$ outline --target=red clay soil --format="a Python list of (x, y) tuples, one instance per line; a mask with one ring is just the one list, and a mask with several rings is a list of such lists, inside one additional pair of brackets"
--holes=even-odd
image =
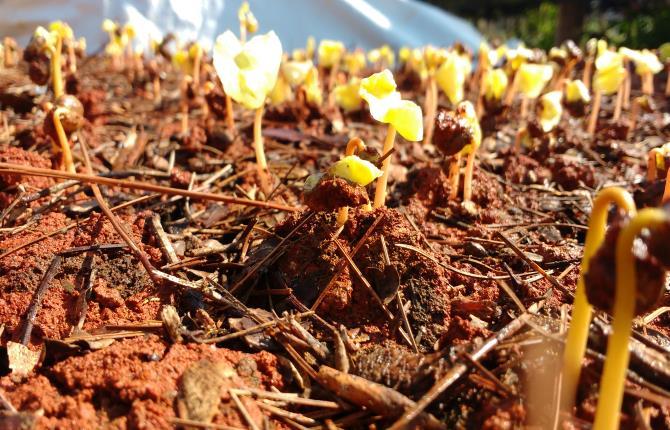
[[(272, 387), (280, 389), (284, 386), (283, 377), (277, 372), (277, 358), (266, 352), (251, 354), (206, 345), (184, 344), (168, 345), (156, 335), (149, 336), (117, 341), (111, 346), (80, 357), (72, 357), (24, 380), (11, 376), (0, 378), (0, 387), (18, 410), (38, 412), (37, 429), (71, 428), (158, 429), (171, 428), (170, 419), (176, 416), (176, 405), (186, 389), (182, 379), (185, 371), (199, 362), (208, 361), (225, 370), (225, 384), (221, 386), (221, 401), (212, 423), (245, 429), (246, 423), (229, 397), (228, 388), (257, 388), (266, 390)], [(262, 426), (263, 413), (254, 403), (242, 397), (245, 407), (257, 425)]]

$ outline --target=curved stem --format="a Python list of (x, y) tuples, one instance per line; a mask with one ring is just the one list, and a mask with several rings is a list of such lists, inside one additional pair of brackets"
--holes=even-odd
[(60, 120), (60, 113), (65, 111), (61, 108), (57, 108), (52, 111), (52, 118), (63, 156), (63, 163), (66, 170), (71, 173), (76, 173), (72, 155), (67, 136)]
[(583, 359), (585, 353), (592, 312), (592, 307), (588, 302), (585, 290), (583, 276), (588, 270), (592, 256), (594, 255), (604, 240), (609, 206), (612, 204), (626, 211), (629, 215), (634, 215), (636, 211), (635, 203), (630, 193), (619, 187), (610, 187), (602, 190), (595, 199), (588, 227), (581, 264), (580, 275), (576, 288), (571, 321), (566, 341), (563, 360), (561, 405), (563, 410), (569, 410), (573, 407)]
[(612, 326), (612, 333), (609, 338), (607, 351), (599, 394), (599, 399), (593, 429), (598, 430), (614, 430), (619, 428), (619, 417), (629, 359), (629, 351), (628, 347), (636, 303), (636, 267), (632, 247), (636, 236), (644, 229), (652, 229), (668, 222), (668, 216), (662, 209), (654, 208), (647, 208), (642, 210), (622, 229), (616, 244), (616, 287)]
[(62, 36), (57, 36), (56, 46), (54, 51), (52, 52), (51, 63), (51, 67), (52, 87), (54, 95), (54, 99), (56, 99), (62, 95), (63, 95), (63, 84), (61, 66)]
[(345, 156), (349, 156), (365, 150), (366, 148), (365, 144), (364, 143), (361, 138), (355, 137), (351, 139), (350, 139), (346, 147), (345, 152)]
[[(391, 156), (389, 156), (382, 162), (382, 176), (378, 179), (376, 187), (373, 208), (385, 207), (386, 192)], [(387, 154), (394, 146), (396, 131), (393, 125), (389, 124), (386, 137), (383, 148), (382, 154)]]

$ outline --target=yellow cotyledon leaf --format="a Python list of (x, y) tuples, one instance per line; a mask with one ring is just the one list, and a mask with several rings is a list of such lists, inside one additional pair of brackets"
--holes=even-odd
[(586, 103), (590, 102), (591, 98), (588, 90), (586, 86), (582, 80), (576, 79), (567, 82), (565, 86), (565, 98), (568, 103), (575, 103), (577, 102)]
[(317, 51), (319, 65), (323, 67), (333, 67), (334, 65), (339, 63), (343, 56), (345, 51), (345, 47), (343, 43), (339, 41), (324, 39), (319, 44)]
[(539, 121), (542, 128), (545, 133), (549, 132), (557, 126), (560, 121), (562, 113), (562, 107), (561, 103), (562, 93), (561, 91), (553, 91), (543, 95), (539, 100), (540, 104), (539, 117)]
[(519, 75), (519, 91), (528, 98), (534, 99), (538, 97), (553, 75), (553, 68), (549, 65), (527, 63), (523, 63), (519, 68), (517, 72)]
[(500, 68), (497, 68), (492, 70), (487, 71), (484, 82), (485, 90), (484, 97), (490, 101), (500, 101), (508, 85), (508, 78), (504, 70)]
[(362, 186), (366, 186), (382, 175), (382, 171), (375, 166), (374, 164), (355, 155), (351, 155), (343, 158), (332, 165), (328, 171), (328, 173), (336, 177), (339, 177)]
[(347, 83), (338, 85), (333, 89), (336, 104), (346, 112), (351, 112), (359, 110), (361, 107), (363, 100), (359, 93), (360, 85), (360, 79), (354, 78)]

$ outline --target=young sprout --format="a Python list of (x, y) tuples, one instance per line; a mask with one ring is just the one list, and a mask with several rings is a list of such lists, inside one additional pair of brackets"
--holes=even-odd
[(431, 142), (434, 129), (435, 115), (437, 110), (439, 93), (438, 92), (436, 76), (437, 71), (445, 61), (448, 55), (446, 50), (433, 47), (429, 45), (424, 48), (423, 57), (423, 64), (427, 76), (426, 81), (426, 92), (424, 102), (425, 117), (424, 122), (425, 133), (424, 138), (424, 142)]
[(647, 182), (650, 183), (665, 176), (666, 180), (663, 197), (662, 198), (662, 203), (664, 203), (670, 199), (670, 141), (660, 147), (651, 149), (648, 154), (647, 163)]
[(396, 84), (390, 70), (386, 69), (362, 80), (359, 91), (360, 96), (368, 103), (372, 117), (378, 121), (388, 124), (388, 129), (382, 153), (385, 158), (382, 165), (382, 175), (377, 184), (375, 192), (374, 207), (376, 208), (385, 206), (386, 190), (391, 159), (388, 155), (394, 146), (396, 130), (404, 138), (409, 141), (419, 141), (423, 138), (422, 109), (412, 101), (402, 100), (401, 95), (396, 89)]
[(74, 34), (72, 28), (66, 23), (62, 21), (54, 21), (49, 24), (49, 31), (59, 34), (62, 39), (62, 44), (66, 47), (69, 64), (69, 71), (72, 73), (76, 73), (77, 65), (76, 66), (75, 43)]
[[(654, 308), (664, 292), (666, 274), (670, 264), (667, 258), (667, 244), (670, 239), (670, 217), (666, 210), (657, 208), (646, 208), (641, 210), (627, 223), (612, 232), (616, 242), (608, 238), (591, 262), (589, 271), (594, 271), (593, 277), (587, 272), (585, 280), (587, 288), (593, 292), (588, 295), (604, 299), (605, 309), (612, 310), (612, 332), (608, 340), (607, 352), (602, 375), (593, 430), (610, 430), (618, 428), (629, 360), (629, 340), (632, 333), (633, 318)], [(615, 266), (614, 288), (605, 284), (611, 281), (611, 267)], [(614, 305), (610, 306), (612, 295), (614, 291)]]
[(186, 134), (188, 130), (189, 97), (199, 95), (199, 88), (200, 68), (203, 51), (199, 43), (195, 42), (189, 46), (188, 50), (177, 50), (172, 57), (173, 65), (177, 68), (182, 71), (183, 75), (180, 85), (180, 89), (181, 95), (180, 99), (181, 109), (181, 128), (182, 134)]
[(520, 113), (521, 119), (525, 119), (527, 115), (529, 100), (536, 100), (546, 85), (551, 79), (553, 75), (553, 68), (549, 65), (527, 63), (523, 63), (518, 69), (515, 78), (517, 82), (516, 88), (522, 95), (521, 111)]
[(246, 42), (247, 37), (247, 33), (254, 34), (258, 29), (258, 22), (253, 14), (250, 9), (249, 3), (246, 1), (244, 1), (238, 10), (238, 17), (240, 28), (240, 40), (242, 43)]
[(508, 86), (508, 77), (504, 70), (500, 68), (490, 69), (483, 72), (483, 77), (481, 89), (483, 95), (482, 99), (487, 108), (491, 108), (496, 106), (500, 106), (503, 96)]
[(472, 64), (468, 56), (452, 50), (447, 56), (445, 60), (436, 71), (435, 78), (438, 85), (448, 98), (452, 105), (456, 105), (462, 101), (464, 97), (464, 86), (467, 78), (470, 74), (472, 69)]
[(358, 77), (360, 73), (366, 66), (366, 57), (364, 52), (360, 49), (356, 49), (355, 51), (346, 53), (344, 57), (344, 69), (349, 75), (349, 77)]
[(341, 61), (345, 53), (345, 47), (342, 42), (338, 41), (324, 39), (319, 44), (317, 54), (318, 52), (318, 65), (322, 68), (329, 69), (328, 91), (332, 90), (335, 84)]
[(312, 67), (308, 72), (305, 78), (305, 91), (306, 99), (307, 103), (313, 106), (318, 107), (322, 105), (323, 101), (323, 96), (317, 68)]
[(373, 49), (368, 52), (367, 59), (370, 63), (374, 65), (375, 69), (393, 68), (395, 65), (395, 53), (390, 46), (385, 44), (377, 48)]
[(553, 88), (555, 90), (562, 90), (566, 80), (571, 75), (572, 71), (576, 65), (582, 58), (582, 53), (578, 46), (571, 40), (568, 40), (562, 44), (561, 48), (552, 48), (549, 53), (550, 59), (557, 64), (560, 70), (556, 75), (556, 79)]
[(619, 52), (626, 58), (632, 61), (635, 65), (635, 71), (640, 77), (642, 84), (642, 92), (646, 95), (653, 95), (654, 89), (653, 76), (663, 70), (663, 66), (656, 55), (647, 49), (639, 51), (626, 48), (620, 48)]
[(38, 27), (35, 32), (27, 50), (32, 50), (33, 44), (40, 51), (49, 56), (50, 62), (50, 74), (52, 82), (52, 88), (55, 99), (63, 95), (63, 82), (61, 64), (61, 53), (63, 41), (63, 33), (62, 29), (51, 31), (46, 30), (44, 27)]
[(114, 70), (119, 70), (120, 66), (120, 58), (124, 51), (124, 47), (121, 28), (119, 24), (109, 19), (105, 19), (102, 24), (102, 29), (108, 34), (109, 40), (105, 47), (105, 53), (112, 58), (112, 66)]
[(76, 173), (72, 155), (69, 144), (68, 136), (80, 129), (84, 121), (84, 111), (83, 106), (79, 100), (71, 95), (63, 95), (56, 99), (54, 104), (48, 103), (47, 108), (48, 111), (45, 120), (45, 129), (54, 142), (58, 144), (62, 153), (62, 168), (71, 173)]
[[(610, 95), (619, 92), (626, 73), (623, 63), (623, 56), (619, 53), (608, 50), (605, 41), (598, 41), (598, 56), (595, 62), (596, 71), (593, 84), (594, 92), (594, 100), (587, 130), (588, 134), (593, 136), (595, 132), (598, 117), (601, 104), (601, 99), (603, 95)], [(615, 106), (615, 121), (618, 119), (616, 112), (620, 110), (621, 101), (617, 99), (618, 110)]]
[(538, 118), (542, 129), (545, 133), (552, 132), (560, 121), (563, 111), (561, 102), (562, 96), (562, 91), (552, 91), (541, 96), (539, 100)]
[(382, 172), (368, 159), (360, 157), (358, 154), (366, 155), (366, 146), (360, 138), (353, 138), (348, 142), (345, 153), (345, 157), (335, 163), (324, 173), (312, 175), (305, 180), (305, 203), (311, 209), (317, 211), (330, 211), (337, 210), (337, 225), (342, 227), (348, 219), (348, 213), (349, 207), (365, 205), (369, 206), (369, 199), (365, 187), (381, 176)]
[(491, 47), (486, 41), (482, 41), (479, 46), (477, 66), (472, 77), (473, 86), (478, 87), (478, 94), (476, 98), (477, 101), (476, 106), (476, 112), (479, 118), (482, 115), (485, 101), (486, 83), (487, 77), (492, 66), (491, 60)]
[(216, 38), (213, 56), (213, 65), (227, 95), (247, 108), (255, 110), (254, 128), (254, 146), (258, 171), (261, 181), (266, 183), (264, 191), (269, 191), (268, 172), (263, 143), (261, 127), (265, 100), (270, 92), (275, 86), (282, 56), (282, 48), (280, 40), (274, 32), (270, 32), (264, 35), (255, 36), (246, 43), (241, 43), (232, 32), (227, 31)]
[(359, 92), (361, 83), (360, 79), (354, 77), (350, 79), (348, 83), (337, 85), (333, 91), (336, 104), (344, 111), (348, 113), (358, 111), (361, 109), (363, 101)]
[(585, 354), (589, 329), (593, 308), (588, 300), (585, 287), (584, 276), (588, 272), (592, 257), (596, 254), (605, 237), (607, 218), (610, 205), (614, 205), (631, 217), (636, 213), (635, 203), (632, 196), (626, 191), (618, 187), (603, 188), (594, 201), (585, 241), (580, 273), (575, 292), (570, 326), (568, 332), (564, 351), (562, 375), (562, 395), (561, 404), (563, 410), (569, 410), (573, 407), (583, 359)]
[(451, 185), (451, 191), (450, 198), (455, 199), (458, 195), (460, 179), (460, 167), (462, 155), (468, 155), (464, 177), (463, 206), (474, 210), (471, 199), (472, 191), (472, 180), (476, 152), (481, 143), (482, 135), (480, 126), (473, 105), (468, 101), (463, 101), (457, 107), (455, 111), (440, 111), (435, 119), (436, 125), (433, 143), (445, 156), (453, 156), (449, 171), (449, 178)]
[(569, 80), (564, 86), (564, 90), (565, 94), (564, 101), (566, 107), (572, 115), (580, 117), (584, 115), (585, 111), (585, 106), (590, 102), (591, 98), (589, 91), (585, 84), (580, 80)]

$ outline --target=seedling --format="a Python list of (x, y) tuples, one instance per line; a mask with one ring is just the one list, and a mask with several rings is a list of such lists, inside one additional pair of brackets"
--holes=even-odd
[(646, 49), (640, 51), (621, 48), (620, 51), (624, 57), (629, 59), (634, 63), (636, 72), (640, 77), (642, 84), (642, 92), (646, 95), (653, 95), (654, 89), (653, 76), (663, 70), (663, 66), (656, 55), (652, 52)]
[(54, 99), (56, 99), (63, 95), (63, 82), (61, 64), (61, 55), (63, 40), (63, 31), (49, 31), (40, 26), (35, 31), (32, 39), (26, 51), (31, 50), (35, 50), (44, 53), (49, 57), (50, 63), (50, 74), (52, 82), (52, 87)]
[(431, 142), (433, 134), (435, 117), (437, 109), (439, 96), (437, 87), (436, 74), (438, 69), (446, 59), (448, 54), (445, 50), (429, 46), (425, 46), (423, 54), (423, 66), (425, 67), (426, 79), (426, 91), (424, 101), (424, 106), (425, 114), (424, 125), (425, 131), (424, 142)]
[(635, 203), (631, 195), (619, 186), (602, 189), (594, 201), (585, 241), (583, 256), (581, 262), (580, 276), (577, 283), (573, 305), (571, 323), (568, 331), (564, 353), (562, 376), (562, 396), (561, 405), (564, 410), (570, 410), (574, 404), (582, 363), (585, 353), (589, 329), (593, 308), (588, 301), (585, 289), (584, 276), (588, 271), (591, 260), (602, 243), (605, 236), (608, 212), (610, 205), (614, 205), (632, 217), (636, 212)]
[(373, 64), (375, 69), (394, 68), (395, 64), (395, 53), (390, 46), (385, 44), (377, 48), (370, 50), (367, 55), (367, 61)]
[(227, 31), (221, 35), (217, 37), (213, 55), (213, 65), (227, 95), (248, 109), (255, 109), (254, 128), (254, 144), (258, 173), (265, 192), (269, 192), (268, 173), (267, 163), (263, 146), (262, 129), (262, 120), (265, 100), (270, 92), (275, 86), (282, 56), (282, 48), (280, 40), (274, 32), (270, 32), (264, 35), (255, 36), (243, 44), (231, 31)]
[[(359, 206), (365, 204), (369, 205), (369, 200), (365, 191), (361, 189), (346, 189), (350, 186), (363, 188), (381, 176), (382, 172), (370, 160), (358, 156), (367, 150), (363, 141), (358, 138), (353, 138), (348, 142), (345, 153), (345, 157), (335, 163), (324, 173), (318, 173), (307, 178), (304, 188), (306, 193), (306, 204), (314, 210), (337, 210), (337, 225), (341, 227), (348, 221), (349, 205)], [(329, 183), (325, 190), (323, 186), (328, 179), (334, 178), (344, 179), (346, 183), (335, 184)], [(324, 195), (327, 189), (329, 195)]]
[(366, 57), (364, 52), (360, 49), (356, 49), (355, 51), (346, 53), (344, 57), (344, 70), (348, 73), (350, 78), (359, 76), (361, 71), (365, 68), (366, 64)]
[(245, 0), (241, 5), (238, 11), (238, 17), (240, 28), (240, 40), (242, 43), (246, 42), (248, 32), (250, 34), (255, 33), (258, 29), (258, 22), (253, 14), (250, 9), (249, 3)]
[(397, 87), (392, 74), (390, 70), (386, 69), (362, 80), (359, 91), (360, 96), (368, 103), (372, 117), (378, 121), (388, 124), (388, 129), (382, 152), (386, 157), (382, 164), (382, 177), (378, 180), (375, 192), (374, 207), (376, 208), (385, 206), (386, 190), (391, 159), (387, 154), (393, 149), (394, 145), (396, 132), (409, 141), (419, 141), (423, 138), (422, 109), (412, 101), (402, 100), (401, 95), (396, 89)]
[[(596, 71), (593, 84), (594, 92), (594, 99), (587, 129), (588, 134), (594, 136), (601, 104), (601, 99), (603, 95), (610, 95), (620, 91), (626, 72), (623, 63), (623, 57), (620, 53), (616, 53), (607, 49), (607, 44), (603, 41), (598, 41), (598, 48), (599, 52), (595, 62)], [(620, 112), (622, 101), (618, 98), (617, 103), (618, 107), (615, 107), (615, 115), (614, 119), (618, 120), (617, 111)]]
[[(612, 326), (612, 332), (608, 340), (608, 345), (600, 387), (593, 429), (598, 430), (618, 429), (620, 420), (619, 416), (622, 402), (629, 360), (629, 341), (632, 331), (632, 326), (639, 294), (636, 261), (633, 244), (637, 236), (645, 230), (650, 230), (654, 236), (659, 230), (663, 233), (667, 233), (670, 219), (666, 210), (655, 208), (645, 208), (635, 215), (622, 229), (616, 242), (616, 260), (615, 264), (616, 276), (616, 287), (614, 299)], [(659, 282), (656, 286), (658, 291), (650, 292), (658, 297), (665, 286), (665, 282)], [(656, 238), (657, 243), (667, 244), (667, 234), (661, 239)], [(664, 267), (663, 258), (658, 259), (663, 271), (667, 271), (668, 267)], [(650, 253), (654, 254), (654, 249), (649, 249)], [(660, 279), (666, 278), (664, 273)]]
[[(329, 70), (327, 89), (330, 93), (334, 87), (336, 83), (340, 65), (346, 50), (343, 42), (324, 39), (319, 44), (317, 52), (318, 58), (318, 64), (320, 68)], [(332, 104), (332, 98), (329, 98), (329, 104)]]
[(71, 173), (76, 173), (72, 155), (69, 143), (69, 135), (81, 128), (83, 124), (83, 107), (77, 98), (71, 95), (63, 95), (55, 100), (55, 104), (48, 103), (46, 107), (47, 109), (47, 115), (45, 119), (45, 129), (55, 143), (57, 143), (62, 154), (62, 168)]
[(494, 69), (489, 69), (484, 72), (481, 89), (483, 95), (482, 100), (487, 107), (498, 106), (501, 104), (503, 95), (508, 87), (508, 79), (507, 75), (503, 69), (498, 68)]
[(464, 180), (463, 204), (467, 207), (472, 207), (472, 179), (476, 152), (481, 143), (482, 135), (480, 126), (473, 105), (468, 101), (463, 101), (457, 107), (455, 111), (441, 111), (436, 118), (436, 133), (433, 140), (434, 145), (446, 156), (453, 156), (449, 170), (449, 180), (451, 184), (451, 191), (450, 198), (455, 199), (459, 192), (461, 159), (463, 155), (467, 155), (467, 159)]
[(464, 99), (464, 86), (466, 81), (472, 70), (472, 64), (468, 56), (452, 50), (447, 56), (445, 60), (438, 69), (435, 75), (437, 84), (445, 94), (454, 107)]
[(670, 141), (660, 147), (650, 150), (647, 159), (647, 182), (651, 183), (663, 177), (667, 178), (661, 203), (664, 203), (670, 200), (670, 177)]
[(125, 48), (124, 37), (121, 26), (116, 22), (109, 19), (105, 19), (102, 24), (102, 30), (108, 34), (109, 40), (105, 47), (105, 53), (112, 58), (112, 68), (115, 70), (119, 70), (121, 66), (120, 60)]
[(515, 78), (515, 82), (518, 78), (516, 89), (513, 85), (513, 90), (518, 89), (522, 96), (520, 115), (522, 120), (526, 118), (527, 114), (529, 101), (537, 99), (546, 85), (551, 79), (553, 75), (553, 68), (549, 65), (525, 63), (518, 68)]
[(350, 79), (348, 83), (339, 85), (334, 88), (333, 92), (336, 104), (344, 111), (348, 113), (358, 111), (361, 109), (363, 102), (359, 92), (361, 83), (360, 79), (354, 77)]
[(573, 116), (583, 116), (585, 111), (585, 106), (592, 100), (588, 89), (582, 80), (569, 80), (564, 86), (565, 98), (564, 96), (565, 105)]
[(189, 97), (198, 95), (200, 91), (200, 67), (203, 50), (199, 43), (195, 42), (186, 50), (180, 49), (172, 56), (172, 64), (183, 73), (182, 79), (180, 84), (181, 126), (181, 133), (185, 135), (188, 131)]

